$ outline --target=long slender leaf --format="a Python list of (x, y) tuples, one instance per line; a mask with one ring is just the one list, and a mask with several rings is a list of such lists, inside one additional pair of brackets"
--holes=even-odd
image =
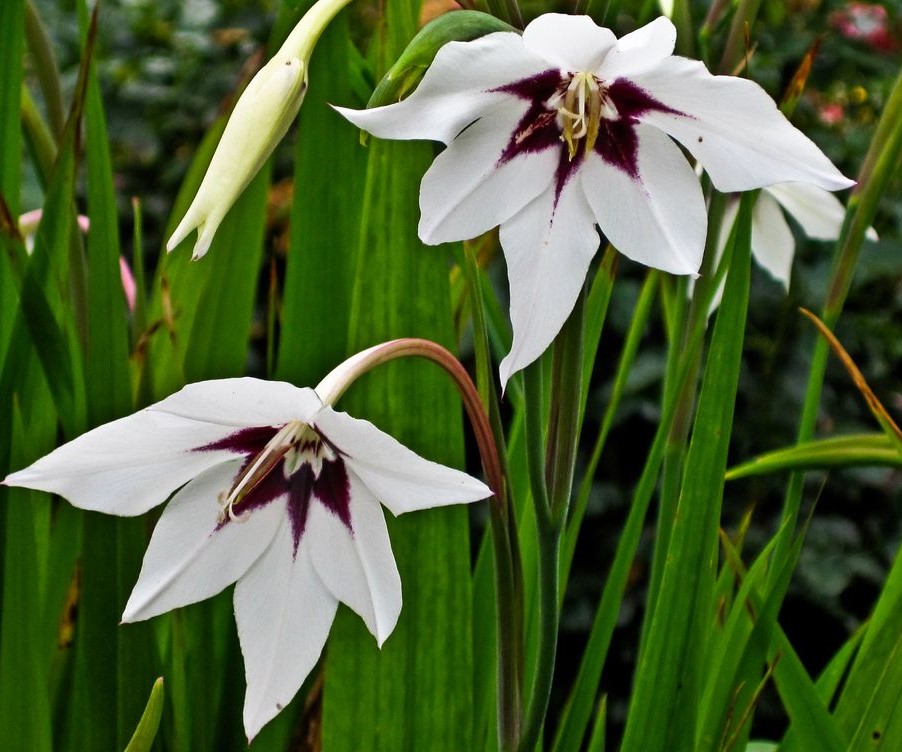
[(357, 130), (326, 105), (330, 101), (346, 102), (350, 99), (347, 21), (341, 13), (326, 31), (317, 46), (311, 64), (309, 91), (301, 113), (295, 157), (294, 197), (291, 218), (291, 237), (286, 268), (277, 377), (301, 384), (314, 384), (347, 355), (347, 340), (358, 239), (361, 191), (363, 187), (366, 155), (358, 146)]
[(126, 747), (124, 752), (149, 752), (155, 739), (163, 708), (163, 678), (159, 677), (154, 683), (144, 711), (131, 739)]
[(659, 593), (654, 609), (646, 648), (640, 660), (623, 743), (623, 750), (649, 752), (691, 748), (694, 740), (698, 702), (701, 685), (700, 662), (710, 621), (717, 554), (717, 536), (725, 468), (741, 359), (749, 279), (751, 197), (744, 198), (732, 239), (732, 254), (723, 303), (718, 313), (686, 464), (685, 474)]

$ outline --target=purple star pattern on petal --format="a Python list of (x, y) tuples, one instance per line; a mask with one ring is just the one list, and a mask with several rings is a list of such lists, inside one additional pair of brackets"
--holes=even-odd
[[(275, 462), (268, 464), (264, 476), (253, 478), (247, 489), (242, 491), (238, 500), (228, 502), (229, 508), (217, 529), (242, 519), (280, 497), (287, 496), (287, 511), (291, 524), (295, 557), (306, 525), (312, 497), (343, 522), (349, 533), (353, 534), (350, 507), (350, 486), (344, 462), (332, 443), (317, 434), (314, 439), (307, 434), (297, 444), (275, 448), (282, 453)], [(227, 450), (246, 457), (233, 487), (245, 478), (257, 460), (265, 458), (271, 443), (284, 427), (265, 426), (242, 429), (218, 441), (200, 447), (194, 451)], [(300, 458), (290, 470), (286, 460), (294, 455)]]

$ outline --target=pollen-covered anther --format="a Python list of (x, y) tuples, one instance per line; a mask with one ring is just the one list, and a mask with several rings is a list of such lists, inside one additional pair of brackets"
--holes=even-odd
[(578, 152), (580, 141), (584, 141), (585, 154), (592, 150), (597, 139), (602, 118), (614, 119), (618, 117), (617, 109), (609, 100), (604, 89), (596, 77), (590, 73), (581, 72), (572, 77), (558, 107), (562, 130), (561, 139), (567, 143), (569, 157), (572, 161)]

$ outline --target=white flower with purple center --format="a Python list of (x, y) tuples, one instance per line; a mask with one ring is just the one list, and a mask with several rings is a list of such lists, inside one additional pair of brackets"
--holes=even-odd
[(851, 186), (815, 144), (792, 126), (761, 87), (744, 79), (711, 75), (701, 63), (672, 55), (677, 32), (669, 20), (663, 17), (619, 39), (587, 17), (546, 14), (529, 23), (522, 35), (500, 31), (471, 42), (449, 43), (439, 51), (415, 93), (398, 104), (361, 111), (338, 108), (349, 120), (380, 138), (431, 139), (448, 144), (424, 176), (421, 186), (419, 235), (427, 244), (473, 238), (497, 225), (509, 272), (513, 348), (501, 364), (502, 381), (535, 360), (550, 344), (571, 311), (600, 242), (595, 225), (617, 249), (634, 260), (676, 274), (696, 274), (700, 265), (706, 237), (706, 208), (699, 181), (675, 139), (704, 166), (716, 188), (726, 192), (743, 191), (779, 182), (802, 181), (833, 191)]
[[(397, 515), (414, 510), (478, 500), (491, 495), (489, 487), (464, 473), (425, 460), (370, 424), (324, 405), (316, 391), (281, 383), (242, 378), (196, 383), (139, 412), (90, 431), (6, 479), (2, 483), (57, 493), (81, 508), (126, 516), (140, 515), (173, 495), (153, 531), (137, 582), (124, 609), (123, 622), (139, 621), (211, 597), (235, 582), (234, 610), (247, 678), (244, 723), (249, 740), (291, 700), (319, 659), (340, 600), (360, 615), (380, 646), (393, 630), (402, 606), (401, 585), (381, 505)], [(333, 392), (332, 375), (324, 383), (323, 396)]]

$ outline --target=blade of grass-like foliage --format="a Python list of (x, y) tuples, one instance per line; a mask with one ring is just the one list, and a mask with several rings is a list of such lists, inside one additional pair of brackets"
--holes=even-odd
[(805, 442), (794, 446), (772, 451), (747, 461), (728, 470), (726, 478), (732, 480), (788, 470), (794, 471), (866, 465), (879, 466), (902, 466), (902, 455), (885, 433), (876, 433), (833, 437)]
[[(653, 270), (648, 275), (641, 291), (620, 357), (611, 393), (592, 452), (574, 501), (562, 543), (561, 558), (561, 590), (562, 596), (568, 580), (582, 521), (588, 502), (596, 469), (627, 383), (628, 376), (633, 365), (658, 286), (658, 274)], [(593, 296), (590, 292), (587, 320), (592, 321), (592, 304)], [(594, 355), (590, 358), (587, 353), (586, 362), (594, 361)], [(588, 391), (588, 380), (584, 380), (584, 389)]]
[(143, 714), (124, 752), (149, 752), (153, 744), (159, 725), (163, 709), (164, 700), (163, 687), (163, 677), (159, 677), (154, 683)]
[(722, 307), (718, 311), (686, 463), (685, 473), (661, 584), (653, 614), (647, 642), (640, 659), (623, 744), (624, 751), (650, 752), (692, 748), (695, 733), (697, 704), (701, 688), (700, 661), (712, 616), (711, 612), (717, 554), (717, 537), (728, 446), (741, 360), (749, 280), (751, 196), (745, 196), (725, 256), (732, 254)]
[(587, 748), (587, 752), (604, 752), (606, 744), (607, 695), (603, 695), (599, 702), (591, 734)]
[[(740, 708), (743, 722), (749, 718), (751, 706), (757, 701), (757, 691), (750, 696), (748, 686), (761, 686), (760, 669), (764, 655), (801, 748), (829, 752), (839, 752), (845, 748), (845, 742), (839, 726), (827, 710), (826, 687), (814, 685), (790, 642), (776, 620), (783, 595), (799, 555), (804, 535), (798, 535), (776, 580), (769, 571), (768, 591), (759, 590), (758, 585), (764, 583), (763, 570), (747, 575), (735, 549), (724, 536), (724, 548), (730, 564), (747, 587), (742, 587), (734, 605), (735, 623), (740, 626), (739, 637), (724, 642), (723, 655), (734, 660), (738, 648), (744, 652), (737, 676), (738, 693), (730, 697), (731, 702), (743, 692), (748, 699), (746, 709)], [(756, 623), (746, 638), (742, 636), (741, 625), (746, 621), (743, 607), (756, 616)], [(740, 725), (726, 740), (725, 748), (745, 737), (747, 730)], [(780, 530), (767, 546), (772, 549), (779, 545), (784, 533)], [(764, 561), (767, 552), (762, 552), (755, 565)], [(727, 685), (718, 677), (714, 677), (714, 684)]]
[(836, 337), (817, 316), (806, 309), (802, 308), (801, 312), (815, 325), (820, 333), (827, 341), (833, 351), (840, 360), (865, 400), (872, 414), (880, 425), (886, 435), (892, 442), (898, 452), (902, 455), (902, 431), (869, 386), (864, 376), (851, 357)]
[[(837, 653), (833, 656), (815, 684), (817, 694), (824, 706), (829, 708), (832, 704), (834, 696), (842, 680), (846, 677), (848, 669), (860, 645), (866, 630), (866, 624), (858, 628)], [(790, 727), (779, 746), (779, 752), (795, 752), (801, 749), (798, 737), (794, 728)]]
[(330, 25), (317, 45), (310, 66), (309, 90), (301, 112), (295, 157), (294, 190), (291, 217), (291, 237), (286, 266), (281, 321), (281, 332), (276, 376), (300, 384), (314, 384), (348, 354), (347, 339), (358, 242), (360, 202), (365, 172), (365, 152), (358, 146), (358, 130), (327, 106), (329, 101), (349, 102), (351, 98), (348, 70), (349, 43), (346, 16), (342, 13)]
[[(21, 159), (20, 92), (22, 85), (24, 6), (23, 0), (11, 0), (0, 4), (0, 153), (3, 157), (0, 161), (0, 194), (6, 203), (8, 220), (13, 222), (19, 213), (19, 195), (21, 180)], [(0, 364), (5, 355), (17, 310), (15, 288), (10, 264), (8, 245), (12, 242), (6, 233), (0, 232)]]
[[(185, 348), (184, 367), (186, 381), (242, 375), (246, 367), (250, 332), (262, 253), (266, 214), (266, 197), (270, 171), (265, 167), (249, 185), (222, 224), (224, 238), (217, 246), (215, 238), (211, 251), (218, 254), (207, 259), (210, 267), (209, 276), (202, 290)], [(182, 264), (188, 264), (188, 258), (182, 255)]]
[[(145, 688), (157, 674), (151, 628), (148, 624), (119, 627), (121, 612), (138, 571), (146, 542), (144, 521), (140, 519), (117, 519), (96, 514), (85, 514), (83, 530), (82, 583), (77, 630), (70, 738), (80, 749), (125, 747), (145, 706)], [(87, 334), (85, 363), (89, 421), (93, 426), (125, 415), (132, 409), (125, 300), (120, 279), (118, 225), (106, 126), (95, 67), (88, 61), (85, 104), (86, 154), (88, 206), (92, 227), (88, 236), (87, 273)], [(86, 2), (78, 3), (84, 58), (90, 62), (93, 28), (98, 22), (97, 5), (90, 20)]]
[[(52, 729), (48, 688), (48, 666), (41, 641), (34, 639), (36, 623), (41, 613), (41, 595), (39, 565), (39, 549), (36, 538), (36, 518), (50, 503), (48, 495), (22, 489), (0, 487), (0, 502), (6, 510), (2, 600), (0, 604), (0, 749), (19, 749), (39, 752), (52, 750)], [(13, 438), (13, 465), (22, 465), (32, 458), (24, 456), (23, 448), (46, 443), (38, 441), (33, 428), (25, 429), (19, 409), (14, 411), (10, 428)]]
[(837, 705), (835, 713), (837, 721), (850, 738), (850, 750), (892, 748), (900, 738), (889, 733), (891, 728), (899, 729), (902, 697), (902, 552), (896, 554), (896, 559), (885, 583)]
[[(387, 521), (403, 585), (404, 605), (397, 627), (380, 652), (357, 617), (340, 608), (327, 649), (323, 710), (323, 748), (326, 752), (367, 749), (410, 750), (427, 743), (437, 752), (472, 748), (472, 715), (471, 593), (467, 509), (443, 508)], [(424, 248), (416, 239), (418, 185), (433, 152), (428, 144), (375, 143), (369, 147), (353, 302), (348, 337), (351, 352), (396, 336), (422, 336), (453, 347), (447, 256), (439, 250)], [(433, 460), (459, 466), (462, 459), (460, 406), (452, 387), (430, 363), (393, 363), (368, 376), (357, 392), (355, 413), (368, 417), (416, 451)], [(419, 2), (388, 0), (377, 58), (381, 71), (400, 54), (416, 30)]]
[(775, 661), (774, 677), (777, 688), (793, 728), (798, 735), (800, 749), (828, 752), (839, 752), (846, 748), (846, 743), (838, 725), (828, 711), (797, 654), (782, 630), (778, 630), (774, 642), (771, 661)]
[[(643, 529), (645, 519), (655, 488), (677, 408), (676, 401), (670, 401), (665, 407), (632, 500), (628, 517), (619, 538), (616, 552), (594, 619), (575, 682), (565, 707), (554, 738), (553, 751), (564, 752), (580, 748), (590, 719), (607, 653), (617, 621), (624, 593)], [(676, 379), (676, 384), (683, 384), (690, 374), (692, 357), (699, 346), (702, 334), (700, 330), (686, 348), (687, 361)]]
[[(132, 408), (128, 363), (128, 341), (125, 296), (121, 284), (118, 222), (106, 123), (95, 65), (89, 69), (85, 107), (87, 190), (87, 205), (91, 228), (87, 237), (88, 277), (88, 334), (86, 360), (89, 416), (92, 426), (126, 415)], [(82, 17), (86, 20), (87, 11), (82, 2)]]
[[(723, 628), (710, 634), (704, 686), (701, 699), (697, 737), (695, 748), (700, 750), (741, 749), (743, 745), (737, 741), (747, 735), (749, 721), (767, 674), (762, 679), (760, 667), (766, 664), (781, 599), (773, 594), (763, 603), (752, 603), (751, 594), (766, 582), (769, 560), (777, 539), (773, 538), (757, 557), (751, 568), (746, 572), (738, 550), (725, 534), (720, 534), (726, 560), (726, 567), (737, 580), (739, 587), (728, 610)], [(783, 568), (780, 585), (785, 586), (790, 578), (802, 544), (801, 535), (793, 548), (794, 557)], [(717, 612), (728, 608), (717, 603)]]
[[(404, 605), (397, 627), (380, 652), (358, 618), (341, 608), (327, 648), (323, 714), (323, 749), (327, 751), (372, 749), (416, 749), (425, 742), (435, 751), (471, 749), (472, 705), (471, 603), (467, 509), (447, 507), (387, 521), (403, 585)], [(356, 282), (349, 337), (352, 351), (397, 336), (426, 336), (448, 345), (452, 328), (447, 257), (441, 250), (425, 248), (416, 240), (417, 186), (432, 153), (429, 145), (376, 142), (370, 146)], [(364, 415), (429, 459), (460, 466), (462, 456), (460, 406), (451, 386), (431, 364), (407, 362), (388, 365), (369, 375), (350, 397), (355, 399), (355, 414)]]
[(618, 253), (613, 247), (608, 246), (603, 253), (599, 268), (595, 275), (586, 300), (584, 336), (585, 344), (581, 380), (582, 385), (581, 392), (582, 397), (579, 410), (579, 426), (582, 422), (588, 399), (589, 385), (613, 289), (617, 267)]

